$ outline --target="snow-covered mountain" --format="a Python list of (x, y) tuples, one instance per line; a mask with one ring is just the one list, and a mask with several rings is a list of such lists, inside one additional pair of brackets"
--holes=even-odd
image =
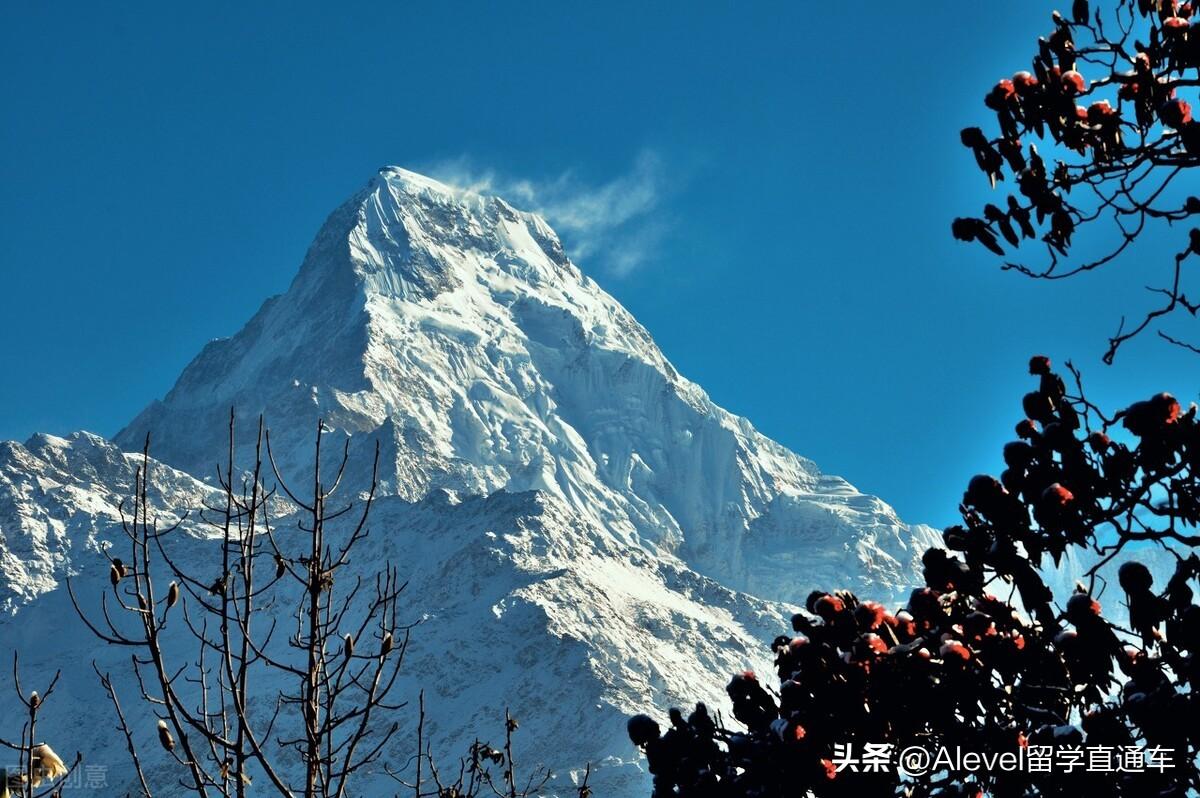
[[(463, 495), (538, 490), (556, 496), (621, 540), (676, 553), (694, 568), (735, 588), (773, 599), (799, 600), (807, 591), (780, 558), (781, 551), (801, 554), (808, 578), (868, 578), (878, 589), (906, 585), (913, 533), (889, 507), (761, 435), (745, 420), (716, 407), (699, 387), (677, 373), (640, 323), (570, 261), (544, 219), (515, 210), (501, 199), (462, 192), (402, 169), (386, 169), (326, 220), (288, 293), (270, 300), (237, 336), (212, 342), (187, 368), (163, 401), (153, 403), (114, 439), (122, 449), (137, 450), (150, 432), (156, 458), (194, 475), (207, 475), (224, 449), (225, 417), (234, 406), (248, 423), (264, 412), (274, 433), (279, 461), (297, 468), (307, 463), (317, 418), (360, 442), (385, 444), (384, 492), (415, 500), (437, 487)], [(370, 459), (362, 450), (354, 461), (365, 467)]]
[[(527, 723), (525, 762), (542, 759), (559, 771), (560, 792), (569, 788), (571, 769), (592, 761), (600, 794), (639, 795), (647, 783), (622, 729), (627, 712), (704, 698), (718, 707), (728, 671), (764, 662), (765, 643), (786, 628), (785, 616), (813, 587), (844, 587), (885, 599), (919, 579), (914, 559), (939, 537), (927, 527), (902, 523), (891, 508), (758, 433), (749, 422), (714, 405), (703, 390), (677, 373), (643, 327), (569, 259), (547, 222), (495, 198), (458, 190), (404, 170), (388, 167), (327, 219), (286, 294), (268, 300), (240, 333), (208, 344), (163, 400), (152, 403), (109, 443), (87, 434), (0, 445), (0, 637), (16, 641), (30, 667), (63, 667), (74, 697), (107, 718), (87, 662), (96, 643), (75, 629), (64, 653), (40, 645), (45, 624), (71, 622), (60, 581), (70, 569), (99, 588), (108, 570), (95, 549), (114, 536), (118, 501), (130, 488), (136, 453), (151, 435), (151, 502), (166, 518), (202, 504), (225, 446), (229, 409), (236, 408), (243, 429), (265, 413), (276, 459), (285, 473), (304, 474), (318, 418), (351, 446), (350, 491), (366, 486), (375, 442), (382, 444), (381, 492), (363, 569), (391, 556), (413, 580), (406, 597), (414, 611), (429, 618), (415, 633), (408, 686), (425, 685), (443, 750), (462, 750), (484, 723), (498, 724), (506, 704)], [(106, 729), (96, 728), (72, 745), (119, 771), (125, 756)], [(183, 528), (203, 559), (205, 529), (194, 519)], [(120, 651), (94, 655), (119, 671)], [(0, 718), (11, 699), (0, 690)]]

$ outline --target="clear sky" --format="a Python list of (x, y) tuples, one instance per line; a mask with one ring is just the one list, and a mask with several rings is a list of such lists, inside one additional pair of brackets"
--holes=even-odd
[(952, 241), (948, 222), (988, 202), (987, 183), (957, 139), (960, 127), (988, 121), (981, 97), (995, 80), (1027, 65), (1035, 37), (1050, 30), (1050, 5), (1032, 1), (1002, 14), (944, 1), (854, 8), (838, 3), (6, 3), (0, 10), (0, 292), (4, 365), (0, 372), (0, 439), (85, 428), (110, 436), (172, 381), (206, 340), (235, 333), (267, 296), (284, 290), (324, 217), (385, 163), (489, 182), (548, 212), (578, 261), (645, 324), (680, 370), (768, 434), (896, 506), (907, 520), (948, 524), (970, 475), (999, 467), (999, 448), (1018, 419), (1027, 357), (1037, 351), (1079, 363), (1095, 396), (1113, 405), (1166, 389), (1194, 399), (1199, 361), (1148, 339), (1124, 350), (1113, 368), (1098, 359), (1122, 309), (1142, 306), (1144, 256), (1129, 258), (1110, 274), (1048, 286), (999, 272), (985, 251)]

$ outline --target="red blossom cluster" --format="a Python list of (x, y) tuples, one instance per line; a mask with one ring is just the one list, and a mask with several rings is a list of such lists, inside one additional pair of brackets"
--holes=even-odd
[[(1102, 267), (1127, 250), (1156, 220), (1181, 221), (1200, 212), (1200, 198), (1184, 196), (1171, 185), (1187, 168), (1200, 165), (1200, 120), (1194, 119), (1190, 100), (1200, 82), (1200, 19), (1196, 3), (1173, 0), (1117, 0), (1094, 12), (1087, 0), (1077, 0), (1070, 18), (1053, 13), (1053, 30), (1039, 39), (1030, 66), (996, 82), (982, 100), (995, 117), (997, 136), (973, 126), (961, 131), (961, 140), (994, 189), (1003, 183), (1013, 185), (1003, 202), (987, 202), (980, 215), (953, 219), (952, 234), (958, 240), (978, 243), (1002, 258), (1029, 243), (1041, 242), (1047, 254), (1044, 267), (1006, 259), (1003, 267), (1039, 279), (1060, 279)], [(1167, 287), (1150, 289), (1167, 297), (1167, 304), (1148, 313), (1145, 322), (1129, 331), (1123, 325), (1113, 337), (1104, 359), (1110, 363), (1118, 347), (1161, 317), (1181, 309), (1196, 317), (1200, 306), (1187, 299), (1180, 281), (1179, 262), (1191, 254), (1200, 254), (1200, 231), (1192, 229), (1187, 247), (1177, 254), (1175, 278)], [(1067, 264), (1078, 229), (1105, 220), (1115, 227), (1116, 243), (1096, 257)], [(1163, 333), (1168, 340), (1198, 350)]]
[[(964, 522), (944, 530), (945, 548), (928, 549), (922, 557), (924, 582), (896, 609), (843, 592), (815, 591), (792, 620), (793, 632), (773, 641), (778, 690), (750, 671), (734, 675), (726, 688), (739, 729), (729, 728), (701, 704), (688, 716), (672, 708), (666, 733), (649, 715), (630, 720), (630, 738), (646, 752), (657, 796), (700, 798), (900, 796), (911, 798), (1069, 796), (1182, 798), (1200, 786), (1195, 757), (1200, 738), (1200, 604), (1193, 603), (1193, 583), (1200, 574), (1200, 556), (1182, 552), (1165, 585), (1158, 586), (1146, 565), (1129, 558), (1118, 567), (1118, 593), (1106, 600), (1128, 606), (1128, 629), (1102, 615), (1103, 578), (1080, 585), (1060, 605), (1043, 578), (1044, 569), (1072, 550), (1111, 560), (1134, 540), (1190, 548), (1200, 544), (1192, 530), (1200, 521), (1200, 428), (1194, 406), (1185, 412), (1170, 394), (1158, 394), (1106, 418), (1081, 397), (1072, 397), (1045, 356), (1029, 361), (1039, 387), (1024, 397), (1018, 439), (1004, 447), (1005, 469), (999, 478), (982, 474), (970, 480), (960, 508)], [(1139, 747), (1165, 752), (1166, 767), (1124, 772), (937, 771), (910, 777), (894, 767), (855, 772), (834, 766), (838, 747), (884, 744), (896, 753), (916, 744), (927, 750), (955, 746), (980, 753), (1017, 752), (1026, 746), (1100, 746), (1123, 750)]]

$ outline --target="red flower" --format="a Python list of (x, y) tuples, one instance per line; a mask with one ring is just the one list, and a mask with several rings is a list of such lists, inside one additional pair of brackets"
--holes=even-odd
[(1087, 83), (1084, 77), (1078, 72), (1074, 70), (1070, 70), (1063, 74), (1061, 79), (1063, 87), (1069, 95), (1074, 95), (1081, 94), (1087, 90)]

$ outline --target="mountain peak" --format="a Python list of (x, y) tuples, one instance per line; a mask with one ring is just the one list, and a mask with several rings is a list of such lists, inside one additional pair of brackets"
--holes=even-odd
[(448, 196), (456, 197), (466, 194), (478, 194), (475, 192), (460, 188), (452, 187), (433, 178), (398, 166), (390, 165), (382, 167), (378, 170), (378, 177), (393, 186), (412, 192), (427, 191)]
[(806, 535), (854, 541), (827, 562), (834, 582), (857, 570), (883, 586), (906, 584), (918, 545), (886, 504), (866, 496), (757, 432), (749, 422), (717, 407), (699, 387), (679, 375), (645, 330), (620, 304), (570, 262), (550, 227), (537, 216), (515, 210), (502, 200), (455, 188), (406, 170), (388, 167), (330, 216), (307, 254), (299, 276), (285, 295), (268, 301), (240, 333), (207, 346), (164, 399), (151, 405), (115, 438), (122, 447), (138, 449), (149, 432), (154, 456), (191, 474), (209, 474), (221, 450), (229, 407), (235, 407), (246, 428), (265, 413), (278, 462), (299, 474), (306, 467), (317, 417), (349, 442), (365, 483), (376, 439), (382, 444), (382, 492), (416, 501), (439, 489), (461, 496), (537, 490), (556, 497), (621, 541), (680, 556), (703, 573), (770, 599), (802, 601), (792, 574), (770, 570), (779, 550), (805, 546)]
[(380, 168), (377, 173), (367, 184), (368, 190), (376, 186), (386, 184), (400, 202), (425, 199), (437, 203), (457, 203), (465, 207), (483, 207), (490, 203), (497, 203), (508, 208), (507, 201), (480, 189), (476, 186), (463, 186), (447, 184), (432, 177), (398, 166), (389, 165)]
[(576, 283), (585, 278), (568, 260), (558, 237), (542, 217), (517, 210), (502, 199), (444, 183), (399, 167), (386, 167), (329, 217), (313, 244), (298, 277), (299, 293), (340, 293), (350, 290), (404, 300), (430, 299), (469, 283), (516, 279), (532, 288), (567, 280)]
[[(66, 666), (81, 681), (93, 654), (91, 637), (66, 635), (67, 649), (43, 646), (44, 630), (72, 612), (58, 581), (76, 572), (92, 596), (107, 588), (108, 565), (98, 550), (123, 537), (119, 515), (150, 436), (150, 504), (165, 520), (213, 502), (213, 476), (227, 446), (230, 407), (236, 408), (238, 464), (253, 464), (256, 421), (265, 414), (273, 459), (294, 484), (309, 484), (316, 420), (330, 430), (322, 451), (337, 459), (344, 441), (351, 451), (342, 497), (366, 487), (377, 445), (380, 456), (379, 490), (366, 547), (350, 566), (355, 577), (370, 579), (383, 560), (403, 563), (411, 606), (429, 617), (404, 663), (412, 685), (430, 685), (430, 718), (442, 751), (468, 746), (483, 724), (503, 723), (504, 702), (539, 720), (527, 756), (559, 770), (591, 761), (597, 791), (624, 796), (649, 789), (632, 762), (625, 721), (630, 713), (687, 700), (721, 701), (720, 680), (736, 668), (769, 668), (762, 644), (780, 630), (782, 621), (814, 586), (841, 586), (888, 601), (920, 578), (918, 554), (939, 539), (931, 528), (903, 524), (889, 507), (760, 434), (751, 423), (720, 408), (672, 367), (646, 330), (613, 298), (572, 264), (547, 223), (496, 198), (454, 188), (401, 168), (378, 173), (324, 222), (288, 292), (268, 300), (240, 332), (206, 345), (163, 399), (152, 403), (109, 443), (84, 434), (0, 445), (0, 638), (14, 641), (35, 670)], [(212, 566), (215, 545), (198, 516), (176, 538), (177, 556), (202, 572)], [(115, 758), (104, 735), (86, 735), (75, 743), (97, 761)], [(272, 522), (281, 531), (301, 523), (284, 505)], [(462, 689), (461, 673), (488, 672), (487, 681)], [(103, 667), (119, 667), (116, 649), (99, 653)], [(271, 623), (286, 623), (284, 602), (273, 605)], [(580, 714), (589, 714), (589, 735), (577, 733)], [(362, 794), (379, 793), (365, 771)], [(561, 781), (548, 794), (578, 792)], [(14, 625), (4, 614), (30, 612)]]

